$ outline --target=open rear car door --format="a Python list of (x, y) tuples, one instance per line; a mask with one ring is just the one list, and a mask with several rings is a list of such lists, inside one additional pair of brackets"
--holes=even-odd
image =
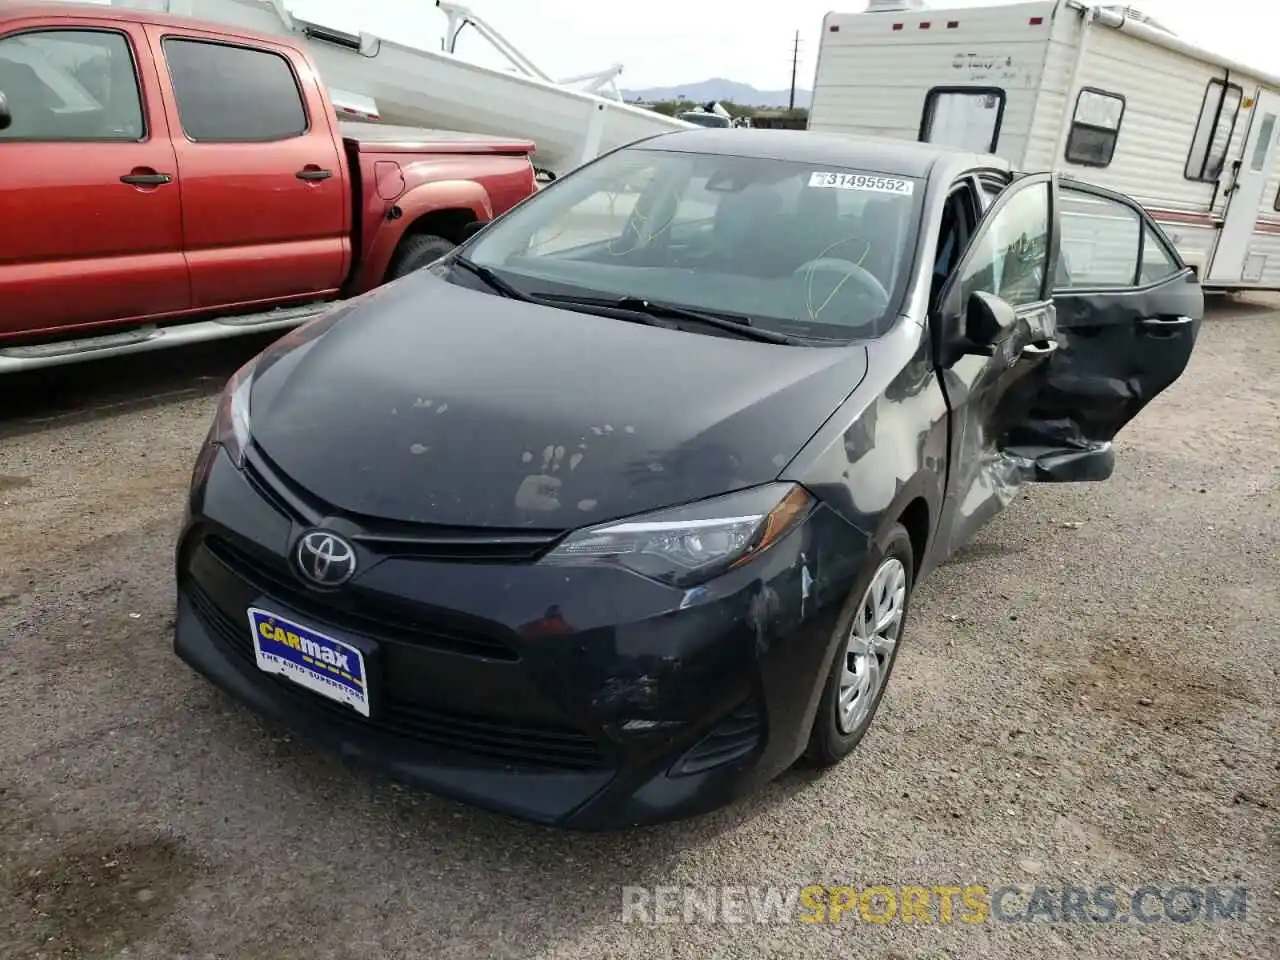
[(1028, 414), (1008, 430), (1001, 445), (1005, 453), (1028, 461), (1027, 478), (1039, 481), (1107, 480), (1115, 466), (1111, 440), (1151, 401), (1179, 377), (1188, 364), (1205, 310), (1201, 284), (1154, 221), (1130, 197), (1061, 177), (1058, 184), (1059, 254), (1053, 296), (1056, 312), (1055, 348), (1049, 357), (1016, 388)]

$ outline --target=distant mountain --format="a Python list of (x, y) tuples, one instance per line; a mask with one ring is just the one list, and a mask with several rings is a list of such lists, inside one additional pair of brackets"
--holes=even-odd
[[(725, 101), (744, 106), (786, 108), (789, 104), (789, 90), (759, 90), (751, 85), (720, 78), (680, 85), (621, 91), (625, 99), (652, 102), (685, 99), (700, 103), (711, 101)], [(796, 106), (807, 108), (810, 102), (811, 91), (796, 89)]]

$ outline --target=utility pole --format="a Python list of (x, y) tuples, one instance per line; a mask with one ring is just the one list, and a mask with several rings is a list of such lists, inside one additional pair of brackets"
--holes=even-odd
[(800, 32), (797, 30), (794, 37), (793, 46), (789, 107), (794, 112), (795, 106), (796, 83), (798, 66), (800, 43)]

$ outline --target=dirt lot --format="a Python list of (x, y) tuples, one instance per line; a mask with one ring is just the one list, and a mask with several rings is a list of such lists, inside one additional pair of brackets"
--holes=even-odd
[[(822, 777), (792, 774), (741, 805), (700, 820), (618, 836), (569, 835), (508, 821), (384, 783), (261, 724), (193, 674), (171, 655), (171, 549), (186, 481), (222, 379), (262, 344), (245, 344), (4, 382), (0, 458), (0, 957), (464, 958), (851, 957), (1280, 957), (1278, 737), (1280, 730), (1280, 314), (1236, 303), (1207, 323), (1189, 373), (1122, 437), (1119, 472), (1108, 484), (1033, 488), (920, 590), (906, 647), (878, 723), (852, 761)], [(623, 885), (950, 884), (1138, 887), (1217, 884), (1250, 888), (1245, 922), (867, 924), (854, 913), (839, 924), (622, 924)]]

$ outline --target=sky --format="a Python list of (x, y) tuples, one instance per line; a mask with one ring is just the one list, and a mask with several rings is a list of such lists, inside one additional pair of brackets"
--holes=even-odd
[[(823, 17), (828, 11), (857, 12), (867, 6), (863, 0), (643, 0), (468, 0), (468, 5), (545, 72), (558, 79), (624, 64), (620, 85), (627, 89), (684, 84), (719, 76), (765, 89), (785, 89), (790, 84), (791, 46), (796, 30), (801, 32), (801, 57), (798, 86), (811, 87)], [(1186, 39), (1247, 64), (1280, 73), (1274, 38), (1280, 33), (1280, 9), (1273, 0), (1214, 0), (1210, 18), (1205, 0), (1129, 0), (1135, 6)], [(432, 0), (284, 0), (289, 8), (312, 19), (439, 50), (446, 20)], [(490, 66), (505, 65), (478, 35), (468, 29), (457, 47), (460, 55)], [(993, 4), (992, 0), (936, 0), (928, 6), (940, 10)]]

